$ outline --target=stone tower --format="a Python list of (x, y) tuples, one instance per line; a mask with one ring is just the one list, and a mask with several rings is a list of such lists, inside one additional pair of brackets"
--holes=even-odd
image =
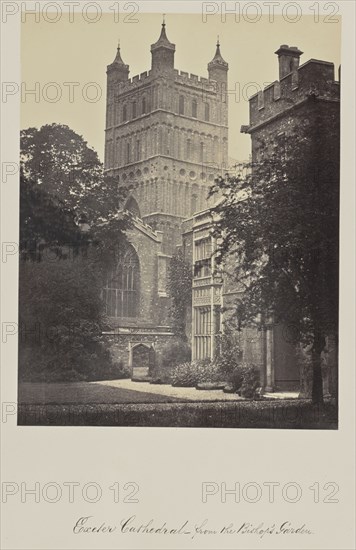
[(194, 213), (210, 206), (207, 196), (208, 190), (216, 176), (227, 169), (228, 149), (228, 120), (227, 81), (228, 65), (221, 56), (219, 42), (217, 43), (215, 56), (208, 65), (208, 79), (174, 69), (175, 45), (168, 40), (164, 22), (158, 39), (151, 47), (152, 61), (150, 70), (129, 79), (129, 66), (123, 62), (119, 47), (114, 62), (107, 67), (107, 105), (105, 151), (105, 169), (116, 178), (118, 185), (129, 187), (131, 193), (125, 207), (156, 231), (163, 232), (163, 253), (172, 254), (181, 240), (182, 222)]

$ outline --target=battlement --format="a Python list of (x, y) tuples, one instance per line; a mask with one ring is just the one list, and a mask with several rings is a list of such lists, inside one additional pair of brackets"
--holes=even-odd
[[(217, 85), (215, 80), (211, 80), (208, 78), (194, 74), (190, 74), (185, 71), (179, 71), (178, 69), (174, 69), (174, 81), (185, 86), (189, 86), (213, 93), (216, 93), (217, 89)], [(154, 77), (151, 71), (146, 71), (124, 81), (120, 81), (119, 86), (119, 94), (124, 93), (140, 87), (150, 82)]]
[(200, 76), (194, 74), (190, 74), (187, 72), (174, 69), (175, 81), (182, 84), (194, 87), (198, 87), (208, 91), (216, 92), (216, 82), (207, 78), (203, 77), (198, 77)]
[(250, 127), (242, 130), (248, 132), (251, 126), (261, 123), (282, 112), (305, 99), (309, 96), (313, 96), (325, 99), (334, 100), (339, 99), (340, 88), (339, 83), (335, 81), (334, 70), (334, 63), (311, 59), (283, 78), (272, 83), (266, 87), (260, 92), (255, 94), (249, 99), (250, 111)]
[(120, 81), (119, 86), (119, 92), (121, 93), (137, 88), (142, 85), (147, 83), (152, 75), (152, 71), (146, 71), (144, 72), (139, 74), (132, 77), (125, 81)]
[[(183, 71), (180, 71), (175, 68), (173, 72), (174, 76), (174, 81), (184, 85), (202, 89), (215, 93), (217, 88), (216, 81)], [(123, 93), (130, 90), (135, 89), (150, 82), (154, 77), (151, 70), (150, 70), (134, 76), (125, 81), (120, 81), (119, 86), (119, 92)]]

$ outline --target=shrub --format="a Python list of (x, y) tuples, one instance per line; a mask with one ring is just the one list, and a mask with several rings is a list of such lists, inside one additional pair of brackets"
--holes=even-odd
[(174, 338), (168, 342), (163, 348), (161, 353), (157, 359), (157, 363), (151, 372), (152, 382), (159, 384), (170, 384), (172, 381), (172, 372), (177, 365), (190, 361), (191, 355), (191, 351), (189, 345), (183, 340), (179, 338)]
[(257, 388), (260, 386), (260, 376), (259, 369), (254, 365), (242, 365), (242, 373), (243, 379), (242, 384), (240, 390), (240, 396), (247, 398), (252, 398), (255, 396)]
[(230, 384), (235, 392), (237, 392), (241, 388), (243, 381), (243, 370), (239, 367), (234, 368), (234, 369), (229, 377), (229, 380)]
[(100, 296), (102, 280), (100, 272), (91, 260), (80, 256), (62, 260), (45, 255), (40, 262), (20, 261), (19, 311), (20, 315), (19, 330), (19, 380), (68, 381), (84, 379), (105, 378), (106, 369), (112, 369), (112, 359), (102, 340), (101, 325), (102, 300)]
[(167, 343), (163, 348), (159, 359), (159, 363), (163, 368), (176, 366), (176, 365), (190, 361), (191, 357), (191, 350), (187, 342), (179, 338), (174, 338)]
[(252, 364), (242, 364), (237, 367), (233, 370), (229, 377), (229, 383), (232, 387), (235, 392), (239, 393), (242, 397), (251, 398), (255, 396), (257, 388), (260, 386), (260, 375), (258, 367)]
[(197, 383), (197, 374), (194, 368), (194, 363), (186, 362), (175, 367), (172, 373), (172, 386), (179, 387), (194, 387)]
[(241, 356), (241, 352), (239, 343), (237, 342), (236, 337), (231, 331), (227, 329), (225, 333), (220, 335), (218, 344), (219, 352), (215, 360), (216, 364), (218, 365), (220, 370), (227, 375), (231, 375), (236, 368), (238, 368)]
[(172, 373), (172, 385), (178, 387), (196, 387), (198, 383), (217, 382), (222, 380), (221, 372), (216, 364), (207, 359), (208, 360), (203, 360), (190, 362), (186, 362), (175, 367)]

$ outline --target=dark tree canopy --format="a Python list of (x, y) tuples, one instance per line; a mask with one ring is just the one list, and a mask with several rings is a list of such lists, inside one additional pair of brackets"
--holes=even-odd
[[(105, 175), (103, 166), (94, 150), (89, 147), (83, 138), (67, 126), (58, 124), (43, 125), (40, 129), (30, 128), (21, 132), (21, 185), (29, 183), (31, 189), (23, 190), (22, 194), (25, 199), (22, 204), (30, 206), (30, 194), (37, 205), (31, 209), (31, 215), (23, 211), (22, 229), (32, 226), (33, 233), (37, 236), (39, 228), (34, 229), (34, 224), (49, 223), (46, 234), (55, 240), (69, 229), (63, 218), (73, 225), (73, 219), (77, 226), (86, 226), (88, 231), (87, 239), (100, 248), (100, 254), (103, 264), (112, 261), (117, 249), (126, 243), (125, 232), (130, 223), (129, 217), (121, 212), (127, 193), (112, 177)], [(50, 209), (55, 207), (57, 214), (52, 218)], [(76, 243), (76, 236), (74, 231), (74, 238)]]
[(338, 320), (339, 182), (339, 164), (338, 135), (329, 135), (330, 147), (325, 146), (317, 122), (311, 131), (288, 137), (282, 153), (280, 148), (272, 152), (264, 143), (260, 144), (259, 161), (245, 167), (244, 176), (220, 178), (212, 190), (222, 192), (223, 198), (214, 211), (219, 215), (215, 231), (221, 242), (218, 253), (218, 260), (228, 266), (237, 286), (243, 291), (236, 305), (236, 313), (241, 324), (250, 324), (260, 313), (277, 323), (285, 323), (292, 327), (296, 341), (312, 345), (315, 362), (319, 356), (318, 388), (318, 400), (322, 399), (321, 387), (320, 355), (325, 345), (326, 336), (337, 334)]
[(129, 218), (120, 211), (126, 194), (120, 190), (113, 179), (105, 176), (103, 168), (95, 151), (89, 148), (83, 138), (66, 126), (53, 124), (44, 126), (38, 130), (33, 128), (22, 131), (21, 136), (20, 210), (20, 300), (19, 307), (20, 329), (19, 370), (21, 378), (44, 380), (58, 380), (83, 379), (115, 373), (111, 357), (102, 342), (101, 329), (106, 322), (103, 312), (101, 292), (106, 270), (114, 264), (127, 243), (125, 232), (129, 225)]

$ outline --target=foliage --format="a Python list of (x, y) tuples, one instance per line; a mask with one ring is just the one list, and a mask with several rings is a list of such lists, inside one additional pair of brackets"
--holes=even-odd
[(21, 377), (32, 379), (38, 377), (45, 380), (61, 380), (86, 379), (106, 376), (115, 370), (110, 354), (103, 345), (100, 326), (102, 307), (100, 295), (101, 287), (101, 276), (94, 263), (80, 256), (70, 259), (62, 260), (44, 256), (40, 262), (20, 262), (19, 309), (20, 327), (19, 371)]
[(178, 251), (171, 259), (168, 277), (168, 287), (169, 293), (172, 298), (171, 314), (173, 323), (173, 329), (175, 334), (182, 339), (186, 339), (186, 311), (191, 308), (192, 294), (192, 269), (190, 264), (185, 260), (181, 251)]
[(257, 388), (260, 386), (260, 374), (259, 369), (255, 365), (242, 363), (238, 366), (234, 368), (229, 377), (229, 383), (235, 392), (243, 397), (248, 398), (252, 398), (255, 396)]
[(259, 370), (256, 366), (252, 365), (244, 365), (241, 367), (242, 373), (242, 384), (239, 391), (241, 397), (249, 398), (253, 398), (255, 396), (257, 388), (260, 386), (260, 375)]
[(52, 123), (39, 129), (31, 128), (21, 133), (20, 208), (20, 248), (21, 252), (20, 275), (19, 317), (22, 330), (19, 353), (19, 370), (20, 378), (48, 380), (75, 380), (120, 377), (128, 375), (122, 365), (115, 364), (102, 342), (101, 331), (104, 322), (101, 293), (104, 274), (118, 259), (127, 245), (125, 232), (130, 225), (129, 219), (118, 211), (127, 191), (118, 189), (117, 183), (106, 175), (95, 151), (89, 148), (83, 138), (66, 126)]
[(39, 186), (34, 182), (26, 179), (22, 172), (20, 178), (20, 247), (22, 259), (26, 259), (39, 260), (46, 244), (50, 243), (52, 249), (57, 249), (58, 253), (61, 246), (70, 244), (75, 251), (87, 241), (86, 237), (80, 231), (75, 219), (75, 214), (64, 205), (63, 202), (55, 199), (48, 194), (43, 187)]
[(198, 383), (211, 382), (217, 382), (222, 380), (222, 374), (217, 365), (208, 360), (198, 360), (200, 361), (186, 362), (175, 367), (172, 373), (172, 385), (178, 387), (196, 387)]
[(170, 384), (172, 381), (172, 372), (178, 364), (191, 360), (191, 350), (186, 340), (176, 337), (169, 340), (163, 347), (161, 352), (158, 356), (157, 361), (152, 374), (152, 383), (163, 384)]
[[(59, 238), (64, 236), (63, 223), (65, 216), (72, 230), (73, 222), (78, 227), (85, 227), (87, 240), (97, 247), (101, 257), (102, 265), (110, 264), (126, 243), (125, 231), (130, 227), (130, 216), (119, 211), (127, 195), (128, 190), (118, 185), (114, 178), (104, 174), (104, 169), (95, 151), (89, 147), (84, 139), (67, 126), (58, 124), (43, 125), (40, 129), (32, 128), (21, 131), (21, 184), (23, 188), (21, 198), (22, 231), (28, 226), (28, 230), (22, 233), (22, 239), (43, 238), (47, 243), (56, 245)], [(49, 231), (50, 224), (47, 223), (52, 213), (54, 218), (53, 230)], [(70, 241), (75, 248), (77, 244), (77, 235), (73, 232), (74, 241)], [(26, 190), (26, 184), (30, 184), (32, 189)]]
[(230, 274), (234, 279), (241, 295), (236, 303), (236, 313), (242, 326), (254, 323), (260, 314), (277, 323), (283, 322), (294, 327), (297, 342), (312, 345), (313, 365), (313, 401), (322, 402), (321, 355), (328, 334), (337, 333), (338, 317), (338, 280), (339, 166), (338, 127), (331, 125), (327, 136), (322, 134), (327, 122), (324, 117), (311, 115), (297, 121), (298, 135), (289, 135), (283, 145), (274, 143), (272, 138), (266, 143), (260, 142), (253, 164), (248, 165), (245, 173), (233, 177), (219, 178), (211, 192), (221, 192), (223, 199), (216, 208), (217, 220), (215, 233), (220, 243), (217, 261), (230, 266)]
[(241, 355), (241, 351), (239, 343), (236, 338), (236, 336), (233, 332), (231, 328), (226, 327), (225, 332), (218, 336), (217, 345), (218, 353), (214, 361), (218, 366), (222, 373), (231, 374), (238, 365), (240, 360)]
[(191, 350), (187, 342), (181, 339), (177, 338), (173, 338), (167, 342), (162, 349), (159, 359), (159, 361), (163, 368), (167, 368), (175, 366), (179, 364), (190, 360), (191, 356)]
[(232, 371), (229, 377), (229, 382), (234, 391), (237, 392), (240, 390), (243, 382), (243, 372), (241, 367), (237, 365)]

